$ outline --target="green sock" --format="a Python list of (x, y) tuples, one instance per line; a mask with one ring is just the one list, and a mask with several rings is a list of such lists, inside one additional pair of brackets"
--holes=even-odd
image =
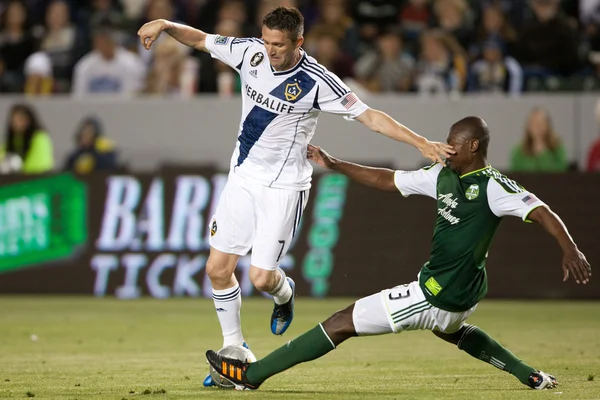
[(458, 343), (458, 347), (474, 357), (512, 374), (524, 384), (529, 386), (528, 378), (535, 369), (524, 363), (511, 352), (478, 327), (469, 325)]
[(264, 358), (250, 364), (246, 372), (246, 377), (250, 383), (259, 384), (274, 375), (303, 362), (311, 361), (324, 355), (335, 348), (329, 337), (325, 333), (320, 323), (316, 327), (284, 345), (271, 353)]

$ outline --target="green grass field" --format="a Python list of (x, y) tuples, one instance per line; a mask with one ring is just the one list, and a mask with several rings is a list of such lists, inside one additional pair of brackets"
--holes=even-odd
[[(410, 332), (397, 335), (352, 339), (322, 359), (301, 365), (269, 380), (255, 393), (202, 388), (201, 383), (208, 369), (203, 355), (206, 349), (218, 349), (221, 344), (221, 335), (212, 301), (189, 299), (120, 301), (109, 299), (50, 297), (0, 297), (0, 398), (81, 399), (220, 399), (224, 398), (295, 399), (600, 399), (600, 302), (508, 302), (484, 301), (469, 321), (480, 326), (530, 364), (556, 375), (561, 385), (559, 389), (541, 392), (526, 389), (513, 377), (471, 357), (427, 332)], [(269, 330), (270, 301), (263, 299), (244, 300), (242, 311), (245, 336), (253, 351), (259, 358), (323, 320), (333, 312), (347, 305), (351, 300), (315, 300), (299, 298), (297, 302), (295, 322), (283, 337), (274, 337)]]

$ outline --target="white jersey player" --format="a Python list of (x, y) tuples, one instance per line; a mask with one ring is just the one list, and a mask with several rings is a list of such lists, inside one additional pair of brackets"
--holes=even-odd
[(264, 17), (261, 38), (235, 38), (209, 34), (193, 28), (163, 20), (148, 22), (138, 32), (141, 41), (147, 50), (163, 31), (182, 43), (199, 50), (208, 52), (237, 71), (241, 75), (243, 110), (235, 150), (231, 160), (230, 174), (211, 224), (211, 247), (206, 269), (213, 288), (213, 297), (224, 339), (224, 346), (245, 344), (241, 330), (240, 309), (241, 305), (240, 288), (233, 272), (240, 257), (252, 249), (250, 279), (256, 288), (272, 295), (275, 303), (270, 325), (273, 333), (279, 335), (285, 332), (293, 319), (294, 283), (278, 266), (286, 253), (297, 228), (308, 198), (312, 169), (306, 157), (308, 145), (315, 131), (319, 112), (329, 112), (360, 121), (372, 130), (416, 147), (429, 159), (440, 162), (453, 151), (447, 144), (427, 141), (382, 112), (369, 108), (337, 77), (302, 50), (304, 22), (302, 15), (296, 8), (277, 7)]

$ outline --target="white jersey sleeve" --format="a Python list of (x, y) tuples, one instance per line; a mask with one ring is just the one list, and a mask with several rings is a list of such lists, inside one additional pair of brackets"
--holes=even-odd
[(510, 181), (511, 185), (506, 190), (503, 185), (494, 179), (490, 179), (487, 188), (488, 203), (491, 211), (498, 217), (509, 216), (520, 217), (523, 221), (530, 222), (527, 217), (535, 208), (546, 205), (533, 194), (529, 192), (513, 181)]
[(334, 74), (326, 70), (322, 75), (322, 84), (319, 84), (317, 102), (318, 107), (321, 111), (344, 116), (347, 120), (353, 120), (366, 111), (369, 107), (360, 100), (357, 95), (352, 92), (345, 83)]
[(404, 197), (414, 194), (427, 196), (436, 199), (437, 197), (437, 178), (442, 168), (441, 164), (436, 164), (414, 171), (395, 171), (394, 177), (395, 185)]
[(235, 38), (211, 34), (207, 34), (205, 42), (205, 46), (213, 58), (218, 59), (239, 72), (245, 54), (249, 47), (254, 43), (260, 43), (260, 40), (255, 38)]

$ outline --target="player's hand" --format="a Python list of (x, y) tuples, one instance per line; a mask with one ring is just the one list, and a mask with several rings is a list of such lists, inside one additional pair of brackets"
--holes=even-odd
[(563, 278), (563, 282), (567, 280), (571, 274), (576, 283), (586, 284), (589, 281), (592, 274), (591, 267), (584, 254), (577, 249), (571, 251), (565, 252), (563, 256), (562, 267), (564, 275)]
[(444, 166), (446, 166), (444, 159), (456, 153), (450, 145), (446, 143), (436, 142), (425, 140), (424, 144), (418, 148), (425, 157)]
[(157, 40), (161, 33), (166, 27), (166, 21), (161, 19), (146, 23), (138, 30), (138, 35), (142, 44), (146, 50), (149, 50), (152, 44)]
[(325, 151), (319, 147), (309, 144), (307, 151), (307, 158), (313, 161), (319, 165), (325, 168), (330, 169), (334, 161), (333, 157), (332, 157)]

